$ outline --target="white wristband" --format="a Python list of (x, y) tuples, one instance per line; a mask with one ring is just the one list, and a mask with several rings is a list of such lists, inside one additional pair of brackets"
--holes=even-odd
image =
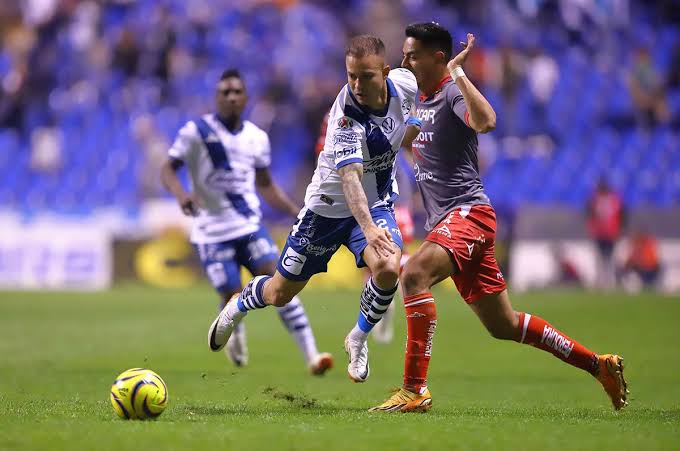
[(455, 83), (458, 78), (462, 76), (466, 76), (461, 66), (457, 66), (451, 71), (450, 72), (451, 78), (452, 76), (452, 81)]

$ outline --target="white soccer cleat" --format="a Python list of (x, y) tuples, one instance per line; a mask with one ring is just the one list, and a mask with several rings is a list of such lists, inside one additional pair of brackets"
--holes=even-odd
[(220, 350), (225, 346), (238, 322), (245, 316), (245, 313), (241, 312), (236, 305), (239, 294), (235, 294), (227, 303), (223, 309), (218, 315), (209, 328), (208, 339), (209, 347), (211, 351), (216, 352)]
[(375, 342), (382, 344), (389, 344), (393, 339), (394, 333), (393, 318), (394, 308), (394, 302), (392, 302), (381, 319), (374, 327), (371, 334)]
[(366, 381), (370, 374), (368, 359), (368, 347), (365, 341), (352, 340), (349, 336), (346, 336), (344, 344), (345, 351), (349, 356), (348, 375), (351, 380), (357, 383), (362, 383)]
[(239, 321), (234, 328), (234, 329), (226, 344), (225, 353), (229, 360), (238, 367), (246, 366), (248, 362), (248, 356), (249, 358), (247, 343), (245, 323)]

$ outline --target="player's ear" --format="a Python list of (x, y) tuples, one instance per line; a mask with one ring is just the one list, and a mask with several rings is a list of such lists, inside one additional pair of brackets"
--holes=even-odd
[(447, 64), (448, 62), (446, 59), (445, 53), (444, 52), (440, 50), (435, 52), (435, 60), (438, 64), (439, 63)]
[(388, 65), (386, 65), (382, 70), (383, 78), (387, 78), (388, 75), (391, 69), (392, 68)]

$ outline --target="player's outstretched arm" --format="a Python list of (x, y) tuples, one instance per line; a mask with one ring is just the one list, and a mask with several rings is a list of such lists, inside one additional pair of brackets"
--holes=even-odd
[(380, 256), (388, 257), (395, 252), (395, 247), (391, 239), (391, 235), (388, 230), (379, 228), (373, 221), (369, 210), (368, 203), (361, 181), (363, 174), (363, 165), (359, 163), (354, 163), (341, 167), (338, 172), (342, 179), (342, 184), (343, 190), (347, 203), (352, 214), (361, 228), (368, 243)]
[(256, 185), (259, 192), (262, 196), (267, 204), (276, 209), (282, 212), (289, 214), (296, 217), (300, 209), (285, 193), (274, 181), (268, 168), (263, 168), (261, 169), (256, 169)]
[(183, 165), (182, 159), (169, 158), (163, 165), (161, 169), (161, 179), (162, 183), (167, 190), (172, 193), (177, 200), (183, 213), (189, 216), (196, 216), (198, 212), (199, 203), (193, 194), (186, 192), (179, 178), (176, 173)]
[(460, 90), (464, 98), (469, 115), (469, 126), (479, 133), (486, 133), (495, 129), (496, 123), (496, 114), (492, 107), (488, 101), (465, 75), (462, 69), (462, 66), (474, 45), (475, 38), (472, 33), (467, 33), (467, 44), (461, 43), (465, 48), (446, 65), (452, 78)]

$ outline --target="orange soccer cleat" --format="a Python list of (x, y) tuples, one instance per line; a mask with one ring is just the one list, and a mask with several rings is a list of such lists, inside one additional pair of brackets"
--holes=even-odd
[(629, 391), (623, 375), (624, 366), (622, 357), (612, 354), (606, 354), (598, 356), (598, 371), (595, 376), (604, 388), (611, 400), (615, 410), (620, 410), (628, 405), (627, 399)]
[(395, 412), (399, 411), (404, 413), (409, 412), (427, 412), (432, 406), (432, 398), (429, 391), (426, 387), (422, 394), (414, 393), (403, 388), (395, 390), (391, 397), (380, 405), (369, 409), (369, 412)]

